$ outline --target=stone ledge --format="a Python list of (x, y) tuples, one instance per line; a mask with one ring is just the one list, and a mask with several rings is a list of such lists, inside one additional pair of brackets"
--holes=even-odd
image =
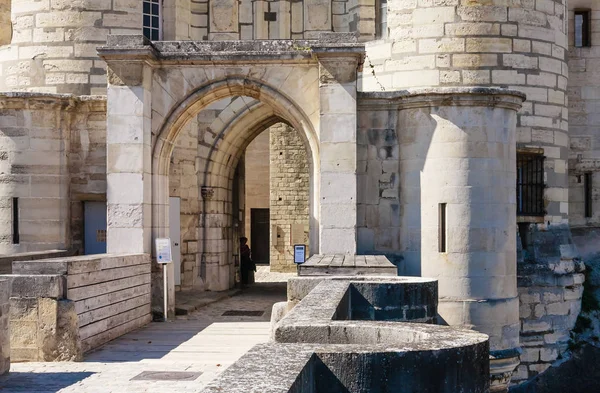
[(526, 94), (515, 90), (491, 87), (479, 87), (441, 87), (419, 88), (385, 92), (358, 92), (358, 110), (387, 109), (395, 109), (399, 110), (413, 108), (441, 106), (477, 106), (500, 107), (511, 109), (518, 111), (526, 99)]
[(323, 33), (319, 39), (309, 40), (242, 40), (220, 41), (159, 41), (149, 42), (141, 36), (123, 35), (109, 35), (106, 46), (98, 46), (98, 55), (105, 60), (145, 60), (150, 62), (161, 61), (180, 61), (193, 60), (210, 63), (215, 62), (240, 61), (246, 59), (254, 62), (262, 60), (277, 61), (314, 61), (313, 57), (314, 53), (325, 54), (349, 54), (360, 56), (364, 53), (364, 44), (357, 42), (357, 37), (351, 33)]
[(106, 104), (107, 100), (106, 96), (100, 95), (90, 95), (78, 96), (70, 94), (38, 93), (36, 92), (0, 92), (0, 109), (36, 109), (41, 110), (58, 109), (70, 111), (85, 109), (96, 112), (106, 112), (107, 108)]

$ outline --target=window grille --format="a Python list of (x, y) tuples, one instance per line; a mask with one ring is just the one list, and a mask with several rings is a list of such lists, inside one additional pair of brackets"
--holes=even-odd
[(543, 216), (545, 213), (543, 198), (544, 190), (544, 157), (542, 154), (522, 153), (517, 153), (517, 214), (523, 216)]
[(143, 33), (145, 37), (151, 40), (155, 41), (161, 39), (161, 7), (160, 0), (143, 0)]
[(590, 18), (591, 14), (589, 10), (575, 10), (574, 15), (574, 41), (575, 47), (591, 47), (590, 30)]

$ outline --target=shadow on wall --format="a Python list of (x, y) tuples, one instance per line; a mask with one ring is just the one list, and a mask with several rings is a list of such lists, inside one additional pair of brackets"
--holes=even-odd
[(358, 201), (357, 224), (357, 254), (362, 255), (384, 255), (398, 267), (398, 274), (405, 276), (421, 276), (421, 176), (433, 134), (437, 127), (437, 120), (426, 110), (417, 113), (419, 128), (397, 108), (375, 110), (369, 106), (368, 110), (359, 111), (357, 143), (357, 164), (358, 168), (357, 195)]
[(600, 371), (600, 349), (591, 345), (588, 345), (576, 351), (571, 358), (559, 367), (552, 367), (542, 374), (536, 377), (532, 380), (509, 390), (510, 393), (553, 393), (558, 392), (581, 393), (590, 393), (599, 391)]
[(0, 377), (0, 391), (5, 391), (52, 392), (58, 392), (63, 389), (78, 383), (95, 374), (92, 372), (10, 372), (10, 373)]

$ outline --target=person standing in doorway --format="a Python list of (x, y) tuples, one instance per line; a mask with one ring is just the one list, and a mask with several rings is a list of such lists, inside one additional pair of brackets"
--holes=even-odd
[(240, 237), (240, 247), (241, 267), (240, 265), (241, 270), (242, 286), (247, 286), (249, 282), (250, 271), (256, 271), (256, 266), (251, 258), (251, 250), (247, 244), (248, 240), (246, 237)]

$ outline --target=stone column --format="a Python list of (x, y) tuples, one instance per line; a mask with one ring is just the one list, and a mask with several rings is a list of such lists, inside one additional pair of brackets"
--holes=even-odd
[[(516, 172), (516, 116), (524, 96), (514, 91), (488, 88), (439, 88), (425, 90), (405, 97), (400, 105), (399, 128), (402, 132), (400, 146), (402, 190), (419, 189), (420, 195), (403, 194), (400, 199), (405, 212), (421, 212), (405, 216), (420, 221), (421, 235), (421, 276), (437, 278), (439, 282), (439, 299), (438, 312), (442, 323), (474, 329), (490, 336), (492, 391), (497, 392), (505, 391), (512, 373), (518, 364), (519, 330), (519, 306), (516, 275), (516, 213), (515, 194)], [(403, 222), (403, 228), (411, 228), (410, 222)]]
[[(142, 61), (126, 60), (112, 61), (108, 59), (107, 131), (107, 253), (151, 253), (151, 205), (152, 201), (151, 190), (151, 94), (150, 89), (151, 71)], [(136, 36), (136, 39), (143, 40), (143, 36)]]
[(357, 116), (356, 93), (357, 71), (360, 54), (340, 53), (332, 54), (322, 53), (318, 55), (319, 65), (320, 127), (320, 253), (325, 254), (341, 253), (346, 254), (355, 254), (357, 242), (357, 145)]

